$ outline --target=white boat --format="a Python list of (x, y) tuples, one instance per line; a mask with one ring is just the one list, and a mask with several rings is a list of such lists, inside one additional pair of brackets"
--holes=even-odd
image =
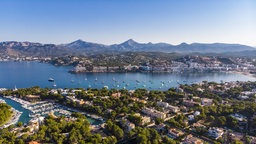
[(50, 82), (54, 82), (54, 79), (53, 78), (49, 78), (48, 81)]

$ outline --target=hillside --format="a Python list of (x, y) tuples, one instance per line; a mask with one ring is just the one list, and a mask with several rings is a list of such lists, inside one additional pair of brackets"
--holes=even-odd
[(109, 54), (127, 52), (155, 52), (174, 53), (172, 52), (185, 54), (194, 53), (199, 53), (203, 54), (208, 53), (214, 53), (218, 54), (223, 53), (231, 53), (240, 54), (236, 52), (242, 52), (243, 55), (251, 54), (250, 51), (256, 51), (256, 49), (252, 47), (244, 45), (236, 44), (212, 43), (214, 44), (191, 43), (193, 44), (182, 43), (178, 45), (173, 45), (165, 43), (139, 43), (131, 39), (130, 39), (122, 43), (110, 45), (106, 45), (79, 40), (66, 44), (57, 45), (53, 44), (45, 44), (29, 42), (23, 42), (9, 41), (0, 43), (0, 54), (10, 56), (49, 56), (53, 57), (71, 55), (78, 56), (104, 54)]

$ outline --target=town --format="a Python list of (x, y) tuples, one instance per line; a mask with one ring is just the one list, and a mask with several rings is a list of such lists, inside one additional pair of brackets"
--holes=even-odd
[(80, 73), (93, 72), (97, 73), (104, 72), (153, 72), (157, 73), (161, 72), (178, 73), (182, 73), (215, 72), (230, 72), (239, 73), (247, 75), (255, 76), (256, 70), (256, 59), (248, 57), (232, 57), (212, 56), (190, 55), (176, 56), (165, 54), (164, 53), (165, 57), (161, 57), (162, 55), (151, 56), (150, 53), (145, 54), (135, 53), (130, 54), (110, 55), (104, 56), (98, 55), (94, 56), (82, 57), (75, 56), (57, 57), (18, 57), (0, 56), (0, 61), (36, 61), (50, 63), (54, 65), (61, 66), (71, 66), (75, 67), (69, 71), (72, 73)]
[[(159, 91), (155, 90), (149, 91), (145, 89), (128, 90), (122, 89), (121, 90), (104, 88), (100, 89), (52, 89), (35, 87), (22, 89), (9, 90), (5, 89), (1, 89), (1, 96), (8, 97), (22, 104), (25, 108), (29, 109), (35, 114), (40, 112), (39, 116), (33, 116), (29, 123), (10, 126), (4, 129), (10, 130), (10, 133), (15, 133), (14, 140), (22, 137), (24, 142), (36, 142), (40, 143), (51, 142), (58, 143), (58, 140), (62, 142), (67, 142), (71, 139), (79, 142), (81, 140), (89, 142), (97, 134), (97, 143), (182, 143), (186, 144), (203, 143), (256, 143), (256, 82), (225, 82), (219, 83), (203, 81), (199, 83), (190, 85), (181, 85), (176, 88), (171, 88), (166, 91)], [(63, 130), (59, 129), (59, 134), (55, 134), (55, 139), (50, 134), (46, 135), (45, 125), (52, 129), (49, 121), (55, 121), (64, 120), (69, 123), (73, 123), (81, 118), (81, 114), (101, 121), (96, 125), (88, 125), (88, 130), (92, 135), (85, 137), (73, 136), (71, 131)], [(0, 140), (4, 141), (8, 139), (8, 135), (0, 134)], [(55, 115), (56, 112), (61, 112), (64, 114)], [(64, 135), (68, 136), (65, 138), (61, 137)]]

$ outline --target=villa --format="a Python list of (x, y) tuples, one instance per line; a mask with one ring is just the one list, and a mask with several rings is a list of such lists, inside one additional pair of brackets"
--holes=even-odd
[(196, 137), (195, 138), (192, 134), (188, 134), (190, 135), (187, 135), (181, 143), (182, 144), (203, 144), (203, 141), (200, 139)]
[(167, 134), (170, 138), (175, 139), (183, 135), (184, 135), (184, 131), (183, 133), (182, 131), (175, 128), (171, 128), (168, 130), (168, 134)]
[(213, 127), (211, 128), (209, 128), (208, 133), (209, 136), (215, 138), (213, 139), (217, 139), (220, 138), (223, 134), (224, 133), (222, 129)]
[(149, 108), (145, 108), (141, 111), (144, 113), (152, 117), (157, 118), (165, 119), (166, 118), (166, 114), (162, 112), (158, 111), (154, 109)]

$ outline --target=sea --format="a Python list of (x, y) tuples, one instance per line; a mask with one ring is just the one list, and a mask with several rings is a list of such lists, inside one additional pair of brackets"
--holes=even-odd
[[(111, 88), (132, 90), (140, 88), (145, 88), (149, 90), (167, 90), (172, 87), (176, 87), (182, 84), (188, 84), (197, 83), (203, 81), (212, 81), (216, 82), (229, 81), (255, 81), (256, 79), (255, 77), (248, 76), (240, 74), (220, 72), (204, 73), (203, 72), (197, 73), (88, 73), (72, 74), (67, 72), (73, 68), (70, 66), (56, 66), (49, 64), (45, 63), (33, 62), (18, 62), (11, 61), (7, 62), (0, 62), (0, 88), (14, 89), (15, 87), (20, 88), (25, 88), (35, 86), (39, 86), (43, 88), (53, 88), (54, 84), (56, 86), (55, 88), (101, 88), (106, 87)], [(48, 82), (49, 78), (53, 78), (55, 82)]]
[[(73, 68), (70, 66), (56, 66), (46, 63), (42, 63), (33, 61), (25, 61), (19, 62), (10, 61), (6, 62), (0, 62), (0, 88), (6, 88), (10, 89), (19, 88), (26, 88), (34, 86), (39, 86), (43, 88), (101, 88), (106, 87), (110, 89), (114, 88), (117, 89), (123, 89), (132, 90), (140, 88), (144, 88), (150, 90), (167, 90), (172, 87), (177, 87), (181, 84), (190, 84), (197, 83), (203, 81), (223, 82), (236, 81), (256, 81), (255, 77), (240, 74), (232, 73), (219, 72), (205, 73), (202, 72), (198, 73), (88, 73), (72, 74), (68, 72)], [(0, 98), (5, 100), (7, 104), (18, 110), (23, 112), (19, 120), (24, 123), (29, 123), (27, 122), (31, 119), (27, 116), (29, 115), (29, 111), (21, 107), (20, 103), (1, 97)], [(101, 123), (93, 118), (88, 117), (89, 122), (96, 125)], [(54, 79), (54, 82), (47, 81), (51, 78)]]

